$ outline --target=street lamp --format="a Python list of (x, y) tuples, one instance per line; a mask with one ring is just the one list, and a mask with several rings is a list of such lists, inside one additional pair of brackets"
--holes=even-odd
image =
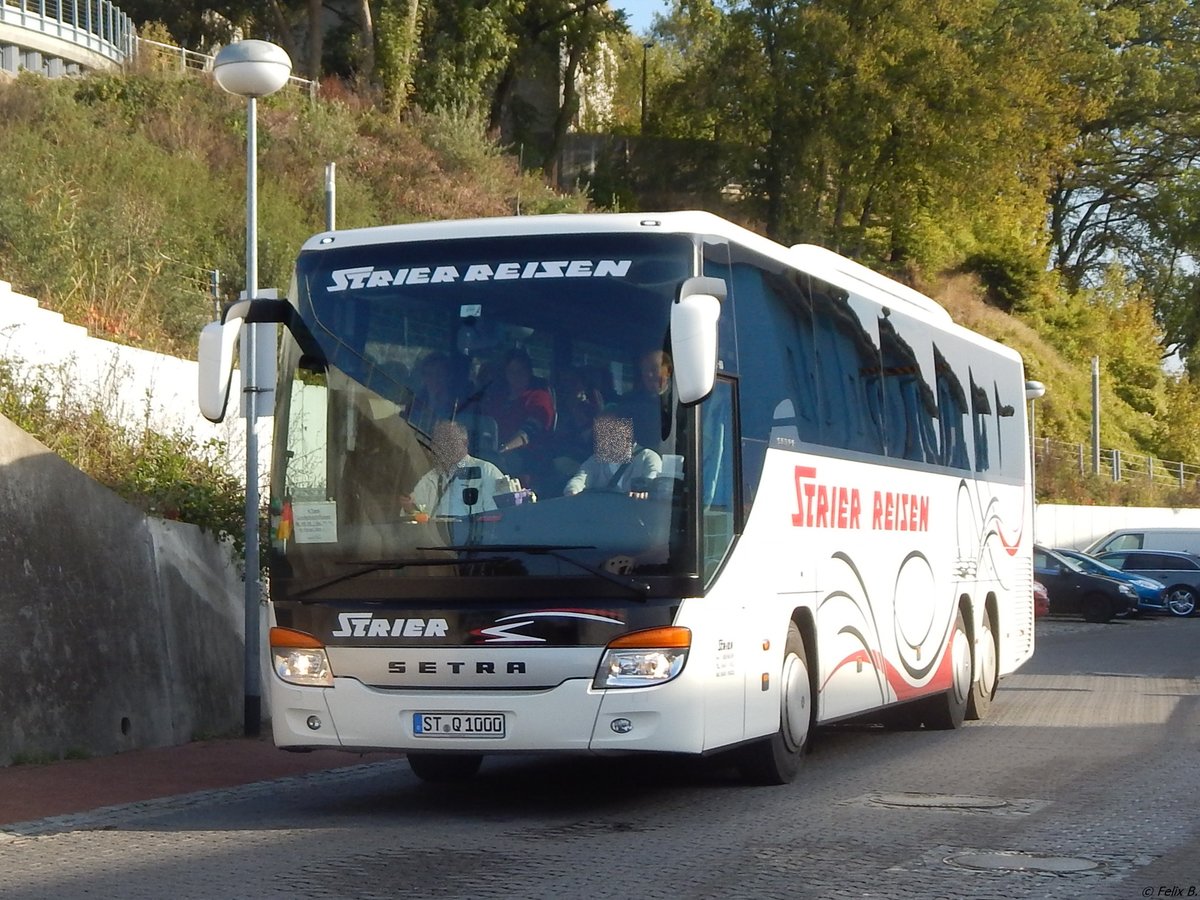
[[(259, 488), (257, 425), (258, 390), (255, 377), (257, 354), (254, 325), (249, 324), (243, 330), (243, 388), (246, 418), (245, 589), (245, 666), (244, 731), (247, 736), (258, 736), (261, 723), (261, 694), (259, 650), (261, 589), (259, 570)], [(280, 46), (262, 40), (245, 40), (225, 47), (214, 58), (213, 71), (218, 85), (224, 90), (247, 98), (246, 300), (253, 301), (257, 295), (257, 172), (256, 99), (277, 92), (287, 83), (292, 67), (290, 57)]]
[(643, 43), (643, 54), (641, 80), (641, 119), (640, 134), (645, 135), (647, 128), (647, 58), (649, 49), (654, 46), (654, 41), (647, 41)]
[(1041, 382), (1029, 380), (1025, 382), (1025, 396), (1029, 404), (1030, 463), (1030, 484), (1032, 503), (1031, 509), (1034, 514), (1034, 529), (1032, 536), (1036, 541), (1036, 452), (1035, 401), (1045, 395), (1046, 388)]

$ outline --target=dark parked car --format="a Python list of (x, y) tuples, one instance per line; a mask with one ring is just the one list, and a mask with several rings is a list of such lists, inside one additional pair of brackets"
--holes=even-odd
[(1132, 572), (1162, 581), (1167, 587), (1166, 607), (1170, 614), (1182, 617), (1194, 615), (1200, 593), (1200, 556), (1191, 553), (1153, 550), (1117, 550), (1101, 554), (1096, 558), (1127, 572)]
[(1168, 612), (1166, 585), (1161, 581), (1133, 572), (1127, 572), (1108, 563), (1077, 550), (1060, 548), (1056, 548), (1055, 552), (1079, 563), (1086, 571), (1128, 581), (1134, 588), (1138, 595), (1138, 612)]
[(1051, 612), (1056, 615), (1079, 614), (1088, 622), (1108, 622), (1113, 618), (1137, 609), (1137, 594), (1131, 583), (1106, 576), (1092, 574), (1084, 570), (1080, 564), (1046, 548), (1034, 545), (1034, 578), (1043, 584), (1048, 592)]

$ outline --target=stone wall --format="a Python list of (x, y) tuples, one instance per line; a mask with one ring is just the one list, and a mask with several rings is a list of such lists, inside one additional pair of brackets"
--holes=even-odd
[(241, 580), (228, 551), (194, 526), (150, 518), (74, 468), (5, 418), (0, 417), (0, 710), (0, 766), (22, 759), (54, 758), (72, 754), (105, 755), (130, 749), (174, 745), (199, 737), (232, 733), (242, 727), (244, 618)]

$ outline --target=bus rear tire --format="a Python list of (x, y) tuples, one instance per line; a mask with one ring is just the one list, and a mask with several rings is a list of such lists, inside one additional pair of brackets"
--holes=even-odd
[(950, 730), (959, 728), (965, 719), (968, 703), (968, 697), (972, 689), (972, 657), (970, 640), (961, 609), (956, 616), (948, 650), (951, 658), (951, 688), (945, 692), (922, 701), (924, 725), (927, 729)]
[(742, 777), (750, 783), (765, 785), (780, 785), (790, 783), (796, 778), (808, 746), (813, 719), (813, 697), (812, 682), (804, 643), (797, 625), (793, 621), (789, 626), (785, 647), (780, 687), (781, 721), (779, 731), (770, 737), (746, 746), (738, 751), (737, 764)]
[(478, 773), (483, 759), (482, 754), (442, 754), (408, 753), (407, 758), (410, 768), (420, 780), (431, 783), (449, 783), (469, 780)]
[(997, 686), (999, 665), (996, 639), (990, 612), (985, 608), (975, 644), (974, 663), (974, 676), (966, 708), (966, 718), (970, 720), (980, 720), (986, 717)]

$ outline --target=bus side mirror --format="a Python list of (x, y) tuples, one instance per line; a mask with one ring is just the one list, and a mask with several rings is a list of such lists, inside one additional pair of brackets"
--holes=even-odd
[(260, 289), (256, 298), (252, 300), (242, 299), (226, 308), (221, 322), (210, 322), (201, 331), (198, 349), (198, 403), (202, 415), (211, 422), (220, 423), (225, 415), (231, 384), (235, 349), (244, 323), (283, 322), (293, 329), (293, 309), (287, 301), (278, 299), (278, 292), (273, 289)]
[(218, 423), (222, 421), (226, 410), (232, 377), (234, 354), (243, 321), (240, 317), (222, 322), (211, 322), (202, 329), (199, 340), (198, 359), (198, 400), (201, 414), (211, 422)]
[(683, 281), (678, 298), (672, 306), (670, 327), (672, 356), (677, 394), (680, 404), (698, 403), (711, 393), (715, 380), (718, 346), (718, 321), (722, 302), (726, 295), (726, 287), (723, 279), (707, 277), (693, 277)]

